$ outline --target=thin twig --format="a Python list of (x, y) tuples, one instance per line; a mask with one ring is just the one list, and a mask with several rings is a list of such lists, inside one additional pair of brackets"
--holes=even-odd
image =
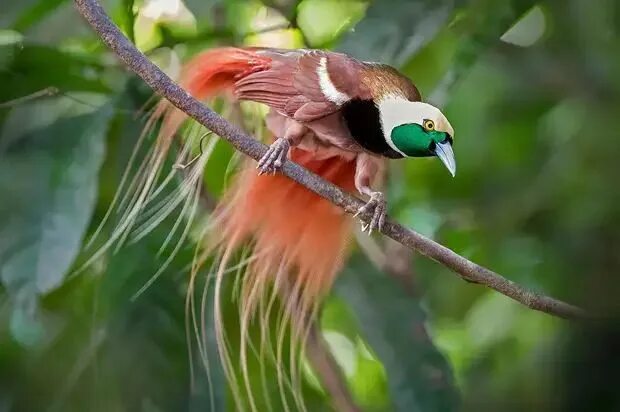
[(365, 233), (360, 231), (356, 233), (356, 239), (361, 250), (375, 267), (389, 275), (401, 284), (412, 297), (417, 297), (417, 286), (412, 263), (413, 251), (409, 248), (389, 238), (383, 243), (383, 247), (371, 237)]
[[(195, 99), (176, 84), (155, 65), (136, 49), (111, 21), (97, 0), (74, 0), (76, 7), (105, 43), (130, 69), (136, 73), (158, 94), (167, 99), (175, 106), (209, 129), (228, 141), (238, 150), (256, 160), (260, 159), (267, 149), (265, 145), (252, 138)], [(573, 319), (587, 317), (584, 310), (572, 305), (525, 288), (510, 280), (461, 256), (444, 246), (389, 219), (381, 232), (402, 244), (446, 266), (467, 281), (484, 285), (501, 293), (521, 303), (530, 308), (560, 317)], [(287, 161), (282, 169), (285, 175), (342, 208), (348, 213), (354, 214), (364, 203), (359, 199), (344, 192), (339, 188), (292, 162)], [(366, 222), (370, 221), (371, 215), (366, 214), (359, 216)]]
[(388, 242), (385, 242), (384, 247), (386, 257), (384, 266), (380, 268), (390, 275), (402, 284), (402, 286), (409, 295), (413, 297), (419, 298), (419, 290), (413, 264), (413, 251), (401, 244), (388, 238)]
[(338, 412), (360, 412), (361, 410), (357, 407), (347, 386), (345, 378), (341, 369), (329, 349), (323, 337), (316, 320), (310, 326), (308, 337), (305, 346), (305, 354), (315, 370), (320, 376), (321, 381), (330, 394), (335, 408)]
[(35, 100), (44, 97), (50, 97), (59, 94), (59, 89), (55, 87), (51, 86), (32, 93), (31, 94), (0, 103), (0, 109), (15, 106)]

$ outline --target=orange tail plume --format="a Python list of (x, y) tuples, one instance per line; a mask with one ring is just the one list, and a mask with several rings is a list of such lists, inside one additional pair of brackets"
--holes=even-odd
[[(343, 263), (352, 223), (342, 210), (304, 187), (282, 175), (259, 175), (253, 166), (242, 171), (215, 211), (212, 230), (208, 238), (208, 250), (219, 249), (221, 258), (215, 281), (215, 324), (220, 356), (224, 360), (226, 373), (232, 385), (236, 385), (233, 363), (226, 345), (226, 331), (222, 330), (223, 320), (219, 292), (232, 251), (247, 243), (252, 244), (253, 256), (243, 275), (239, 302), (240, 320), (240, 365), (251, 410), (257, 410), (252, 404), (252, 391), (247, 366), (247, 346), (251, 346), (248, 329), (252, 320), (257, 314), (260, 328), (260, 358), (263, 354), (265, 345), (269, 346), (269, 323), (271, 307), (276, 295), (280, 297), (284, 312), (276, 331), (277, 339), (271, 358), (277, 369), (280, 391), (288, 386), (299, 410), (305, 410), (301, 396), (300, 357), (321, 299), (330, 288)], [(354, 161), (348, 161), (335, 157), (323, 160), (314, 160), (311, 153), (292, 148), (291, 159), (329, 181), (349, 191), (354, 189)], [(289, 377), (283, 377), (283, 345), (288, 326), (290, 338)], [(236, 399), (242, 397), (233, 390)]]
[[(270, 64), (270, 59), (259, 56), (250, 49), (228, 47), (209, 50), (195, 57), (185, 65), (178, 81), (180, 86), (197, 99), (203, 100), (231, 90), (235, 81), (255, 71), (260, 70)], [(185, 113), (171, 106), (169, 102), (162, 100), (158, 105), (154, 113), (153, 118), (163, 117), (162, 131), (160, 133), (160, 140), (168, 142), (187, 117)]]
[[(343, 263), (352, 222), (341, 209), (295, 182), (281, 175), (258, 175), (256, 170), (248, 161), (212, 215), (211, 229), (206, 236), (206, 251), (196, 266), (200, 266), (211, 253), (220, 259), (215, 281), (215, 330), (224, 369), (232, 387), (235, 399), (242, 398), (235, 387), (237, 377), (227, 346), (220, 301), (221, 283), (234, 250), (245, 244), (252, 245), (253, 256), (248, 260), (241, 280), (240, 301), (241, 369), (251, 410), (255, 409), (248, 378), (245, 343), (249, 345), (248, 330), (250, 322), (258, 313), (261, 324), (261, 346), (269, 339), (265, 330), (270, 308), (276, 295), (280, 297), (284, 310), (282, 323), (289, 323), (292, 347), (302, 348), (311, 321), (315, 315), (321, 298), (330, 288)], [(203, 99), (232, 91), (236, 80), (270, 65), (270, 60), (257, 54), (251, 49), (221, 48), (208, 51), (194, 58), (184, 69), (179, 82), (182, 87), (197, 98)], [(292, 160), (347, 191), (354, 191), (355, 162), (338, 157), (316, 160), (311, 153), (293, 148), (289, 156)], [(187, 115), (161, 101), (154, 114), (155, 117), (164, 117), (158, 143), (165, 151)], [(284, 325), (279, 335), (277, 353), (272, 356), (280, 375)], [(300, 373), (299, 360), (290, 354), (290, 374)], [(287, 383), (294, 397), (300, 382), (292, 375)], [(285, 385), (284, 378), (279, 375), (281, 389)], [(303, 410), (303, 402), (296, 399), (297, 405)]]
[[(252, 241), (257, 258), (252, 265), (254, 274), (265, 272), (274, 274), (279, 271), (287, 272), (289, 287), (297, 294), (311, 301), (317, 299), (330, 288), (336, 275), (342, 264), (348, 237), (351, 231), (351, 221), (341, 209), (290, 179), (280, 175), (257, 175), (255, 168), (249, 168), (241, 172), (236, 183), (229, 191), (215, 214), (217, 225), (210, 241), (228, 248), (235, 248), (245, 241)], [(314, 160), (311, 153), (292, 148), (290, 159), (346, 190), (352, 191), (354, 187), (355, 162), (335, 157), (323, 160)]]
[[(262, 257), (254, 262), (253, 267), (274, 271), (283, 263), (293, 282), (303, 284), (304, 294), (316, 298), (331, 286), (335, 274), (340, 267), (351, 223), (343, 211), (300, 185), (283, 176), (258, 176), (255, 170), (250, 169), (242, 172), (216, 212), (216, 232), (211, 238), (212, 245), (234, 247), (251, 238), (255, 243), (255, 251)], [(209, 50), (192, 59), (184, 68), (179, 82), (181, 86), (196, 98), (203, 99), (231, 91), (236, 80), (270, 65), (270, 59), (257, 54), (254, 50), (229, 47)], [(347, 191), (354, 191), (354, 162), (335, 157), (316, 161), (310, 153), (297, 149), (291, 149), (291, 159)], [(160, 134), (160, 144), (175, 133), (187, 116), (163, 100), (154, 113), (155, 117), (163, 117), (163, 125)]]

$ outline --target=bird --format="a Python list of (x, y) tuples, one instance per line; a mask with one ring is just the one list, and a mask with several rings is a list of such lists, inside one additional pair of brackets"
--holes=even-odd
[[(379, 188), (384, 179), (387, 161), (423, 157), (437, 157), (454, 177), (457, 167), (453, 149), (454, 129), (444, 114), (431, 104), (423, 102), (419, 90), (409, 78), (390, 65), (362, 61), (342, 53), (315, 49), (285, 49), (254, 47), (221, 47), (202, 51), (183, 66), (178, 82), (189, 94), (202, 101), (217, 96), (225, 96), (232, 100), (257, 102), (268, 107), (265, 123), (272, 136), (268, 150), (255, 166), (242, 168), (212, 214), (212, 229), (206, 236), (204, 256), (215, 254), (219, 259), (215, 291), (221, 293), (221, 283), (235, 251), (248, 242), (252, 245), (253, 255), (247, 262), (241, 294), (241, 337), (246, 336), (251, 317), (258, 310), (270, 287), (286, 298), (287, 320), (294, 324), (297, 338), (303, 339), (322, 299), (329, 290), (346, 259), (353, 227), (354, 218), (328, 201), (279, 173), (287, 160), (295, 162), (348, 192), (360, 195), (367, 201), (355, 214), (372, 216), (367, 223), (362, 222), (362, 230), (370, 234), (384, 227), (387, 209), (386, 196)], [(153, 118), (162, 120), (157, 145), (165, 151), (188, 117), (163, 99), (153, 113)], [(224, 365), (230, 364), (221, 323), (221, 309), (215, 299), (216, 332)], [(237, 379), (233, 370), (227, 370), (228, 379)], [(265, 322), (269, 314), (262, 313)]]

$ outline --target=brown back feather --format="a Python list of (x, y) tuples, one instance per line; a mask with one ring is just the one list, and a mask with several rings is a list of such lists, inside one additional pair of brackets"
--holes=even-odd
[(421, 96), (419, 91), (411, 80), (392, 67), (388, 65), (373, 63), (366, 63), (360, 74), (361, 80), (370, 91), (374, 100), (378, 100), (382, 97), (388, 94), (393, 94), (400, 95), (411, 101), (421, 101)]

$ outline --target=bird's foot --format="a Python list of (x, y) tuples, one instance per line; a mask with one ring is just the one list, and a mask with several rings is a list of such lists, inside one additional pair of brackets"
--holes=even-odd
[(364, 206), (362, 206), (354, 216), (355, 217), (361, 214), (372, 212), (373, 216), (369, 224), (362, 222), (362, 232), (368, 231), (369, 236), (375, 230), (382, 230), (385, 221), (387, 208), (385, 199), (383, 193), (379, 192), (372, 192), (370, 199)]
[(288, 152), (290, 148), (290, 144), (288, 140), (284, 138), (279, 138), (274, 142), (272, 143), (266, 153), (258, 162), (257, 168), (260, 169), (259, 174), (260, 175), (267, 173), (275, 174), (282, 167), (288, 156)]

